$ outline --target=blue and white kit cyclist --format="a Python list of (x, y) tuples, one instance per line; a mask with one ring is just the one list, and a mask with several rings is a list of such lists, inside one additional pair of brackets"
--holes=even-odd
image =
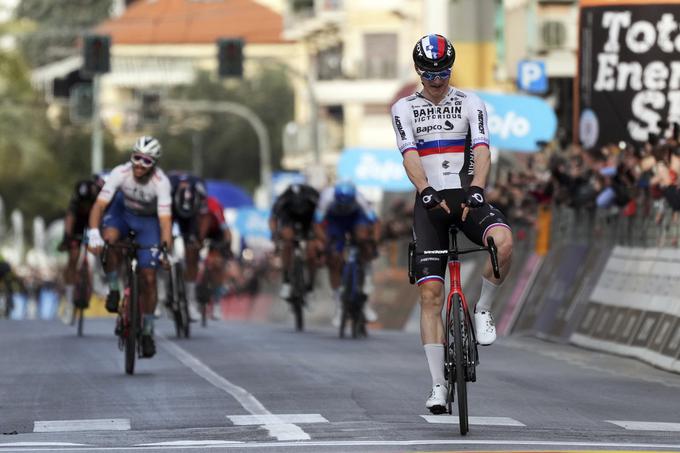
[[(481, 345), (489, 345), (495, 341), (496, 332), (490, 309), (498, 287), (509, 271), (512, 246), (512, 235), (508, 224), (501, 212), (485, 201), (484, 190), (490, 168), (488, 121), (485, 105), (476, 94), (458, 89), (449, 85), (452, 68), (455, 60), (455, 49), (444, 36), (433, 34), (418, 39), (413, 51), (414, 65), (423, 86), (422, 91), (398, 100), (392, 107), (393, 128), (407, 174), (417, 191), (414, 209), (414, 223), (413, 228), (417, 254), (427, 250), (448, 249), (448, 227), (454, 223), (471, 240), (480, 245), (486, 245), (486, 239), (492, 236), (497, 246), (501, 277), (495, 280), (489, 261), (483, 271), (481, 296), (476, 305), (474, 317), (477, 340)], [(415, 261), (415, 270), (420, 292), (421, 316), (421, 337), (432, 379), (433, 388), (425, 406), (433, 413), (444, 413), (446, 405), (447, 389), (444, 374), (444, 330), (441, 316), (447, 257), (420, 256)]]
[[(341, 181), (333, 187), (328, 187), (321, 192), (315, 215), (315, 236), (328, 255), (329, 278), (335, 304), (335, 314), (332, 320), (332, 324), (337, 327), (340, 323), (341, 277), (343, 261), (343, 253), (346, 237), (349, 233), (358, 245), (360, 250), (359, 259), (363, 262), (366, 275), (363, 291), (368, 296), (372, 285), (370, 278), (370, 263), (376, 255), (374, 245), (379, 239), (379, 228), (378, 217), (367, 201), (357, 190), (354, 184), (348, 181)], [(367, 302), (364, 306), (364, 314), (367, 321), (372, 322), (377, 321), (377, 316), (371, 305)]]
[[(130, 230), (135, 231), (137, 242), (143, 247), (152, 247), (139, 250), (138, 257), (141, 278), (140, 298), (143, 315), (143, 329), (141, 343), (143, 357), (152, 357), (155, 353), (155, 344), (153, 340), (153, 320), (157, 301), (156, 286), (156, 271), (160, 257), (160, 245), (165, 244), (168, 248), (172, 248), (171, 186), (167, 177), (157, 164), (161, 154), (161, 146), (157, 139), (148, 136), (138, 138), (133, 148), (130, 161), (113, 169), (99, 195), (90, 213), (88, 235), (88, 246), (94, 253), (99, 253), (105, 241), (112, 244), (127, 236)], [(118, 271), (121, 257), (112, 249), (108, 249), (106, 275), (110, 290), (106, 302), (106, 309), (111, 312), (117, 312), (120, 295)], [(103, 233), (98, 230), (101, 221)], [(110, 208), (103, 214), (110, 203)]]

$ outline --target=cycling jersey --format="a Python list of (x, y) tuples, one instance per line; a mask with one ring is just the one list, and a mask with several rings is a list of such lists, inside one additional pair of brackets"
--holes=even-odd
[(228, 230), (228, 225), (224, 216), (224, 208), (217, 198), (209, 195), (206, 200), (206, 212), (203, 214), (208, 216), (209, 221), (209, 225), (206, 236), (211, 239), (216, 240), (222, 240), (223, 234), (224, 231)]
[(278, 218), (284, 217), (309, 218), (313, 216), (319, 200), (319, 194), (317, 190), (310, 186), (303, 184), (298, 184), (294, 190), (292, 185), (287, 188), (276, 200), (272, 208), (272, 215)]
[(174, 171), (167, 174), (171, 185), (171, 190), (173, 201), (173, 217), (180, 217), (177, 207), (180, 202), (177, 198), (177, 192), (181, 185), (186, 184), (192, 187), (192, 194), (198, 198), (196, 204), (198, 211), (197, 213), (204, 214), (208, 213), (208, 209), (205, 198), (207, 193), (203, 179), (188, 173)]
[(110, 203), (117, 189), (124, 193), (124, 203), (125, 209), (136, 215), (145, 216), (160, 215), (171, 215), (171, 186), (167, 177), (159, 167), (154, 168), (145, 183), (138, 182), (133, 175), (132, 163), (128, 162), (114, 168), (101, 191), (98, 198)]
[(437, 106), (419, 93), (402, 98), (392, 106), (392, 118), (398, 146), (402, 154), (411, 151), (418, 151), (429, 185), (436, 190), (468, 188), (474, 175), (474, 157), (472, 150), (482, 145), (489, 146), (487, 113), (483, 101), (475, 94), (450, 87), (446, 96)]
[(359, 193), (356, 194), (355, 202), (348, 206), (343, 204), (337, 203), (335, 199), (335, 189), (331, 186), (322, 191), (315, 215), (315, 219), (318, 224), (326, 220), (331, 220), (339, 218), (356, 216), (358, 214), (363, 219), (371, 223), (377, 221), (377, 216), (375, 212), (370, 206), (367, 200)]

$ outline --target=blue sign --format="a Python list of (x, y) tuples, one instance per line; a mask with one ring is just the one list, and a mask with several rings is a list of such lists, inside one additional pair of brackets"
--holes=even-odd
[(236, 210), (236, 218), (232, 226), (232, 227), (236, 229), (243, 238), (259, 238), (270, 239), (270, 232), (268, 222), (270, 214), (270, 210), (259, 209), (255, 208), (240, 208)]
[(481, 99), (485, 102), (487, 109), (491, 145), (501, 150), (525, 152), (535, 152), (539, 150), (538, 141), (550, 142), (554, 137), (557, 126), (557, 119), (552, 107), (540, 98), (532, 96), (522, 95), (497, 94), (478, 92)]
[(548, 89), (548, 80), (544, 62), (540, 61), (528, 61), (524, 60), (518, 62), (518, 68), (517, 81), (519, 89), (531, 93), (545, 93)]
[(353, 181), (356, 185), (381, 188), (386, 191), (398, 192), (411, 191), (415, 188), (408, 178), (403, 165), (403, 159), (397, 148), (388, 150), (378, 149), (350, 148), (343, 151), (337, 166), (338, 179), (345, 179)]

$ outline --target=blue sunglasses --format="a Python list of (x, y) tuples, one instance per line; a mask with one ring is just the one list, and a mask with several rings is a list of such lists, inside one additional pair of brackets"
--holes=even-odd
[(418, 71), (419, 75), (425, 80), (432, 81), (438, 78), (442, 79), (446, 79), (450, 77), (452, 72), (451, 68), (436, 72), (424, 71)]

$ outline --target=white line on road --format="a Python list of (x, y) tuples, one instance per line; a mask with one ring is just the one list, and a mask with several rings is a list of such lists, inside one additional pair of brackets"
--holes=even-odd
[[(435, 445), (447, 445), (456, 446), (465, 445), (522, 447), (529, 446), (567, 448), (576, 447), (597, 448), (643, 449), (680, 450), (680, 444), (623, 443), (611, 442), (575, 442), (541, 441), (490, 440), (454, 439), (448, 440), (442, 439), (433, 440), (412, 440), (394, 441), (380, 440), (334, 441), (284, 442), (251, 442), (239, 444), (180, 446), (172, 446), (156, 447), (161, 450), (196, 449), (210, 449), (217, 448), (228, 449), (235, 448), (239, 449), (252, 448), (271, 448), (278, 451), (286, 447), (291, 447), (292, 451), (299, 451), (305, 447), (348, 447), (371, 446), (412, 446)], [(87, 446), (87, 449), (62, 447), (52, 448), (41, 448), (30, 451), (76, 451), (80, 450), (89, 452), (100, 451), (116, 451), (149, 450), (150, 446), (102, 447)], [(0, 452), (25, 451), (10, 447), (6, 449), (9, 444), (0, 444)]]
[[(506, 426), (525, 427), (526, 425), (514, 419), (507, 417), (476, 417), (470, 416), (468, 419), (470, 425), (489, 426)], [(459, 420), (457, 415), (422, 415), (420, 416), (429, 423), (436, 424), (458, 424)]]
[(328, 420), (319, 414), (278, 414), (276, 415), (248, 415), (226, 416), (231, 420), (234, 425), (262, 425), (288, 423), (299, 423), (303, 424), (314, 423), (329, 423)]
[[(228, 393), (239, 402), (244, 409), (254, 415), (267, 416), (274, 416), (259, 400), (243, 388), (232, 383), (218, 374), (193, 355), (177, 345), (169, 341), (161, 335), (157, 335), (161, 345), (172, 355), (189, 368), (214, 386)], [(299, 427), (291, 423), (264, 426), (270, 433), (270, 435), (281, 441), (307, 440), (312, 438)]]
[(79, 447), (85, 447), (90, 445), (88, 444), (75, 443), (63, 442), (11, 442), (9, 443), (0, 443), (0, 449), (10, 447), (23, 447), (21, 448), (30, 447), (57, 447), (61, 446), (64, 447), (68, 446)]
[(245, 442), (237, 441), (209, 440), (179, 440), (175, 441), (160, 442), (139, 444), (135, 446), (146, 447), (155, 447), (178, 446), (188, 447), (195, 446), (208, 446), (213, 447), (230, 445), (237, 444), (242, 444)]
[(627, 430), (650, 431), (659, 431), (676, 432), (680, 431), (680, 423), (658, 422), (625, 421), (606, 420), (606, 422), (611, 423), (626, 429)]
[(60, 432), (83, 431), (120, 431), (131, 430), (130, 419), (86, 419), (84, 420), (66, 420), (44, 421), (35, 421), (33, 432)]

